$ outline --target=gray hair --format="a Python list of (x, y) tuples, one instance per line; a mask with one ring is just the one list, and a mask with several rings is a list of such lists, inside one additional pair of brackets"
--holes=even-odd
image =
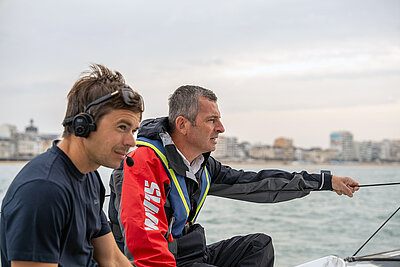
[(169, 114), (168, 118), (169, 122), (169, 131), (172, 132), (175, 130), (176, 124), (175, 126), (176, 119), (180, 116), (184, 117), (190, 121), (192, 125), (195, 125), (195, 121), (199, 111), (199, 104), (198, 97), (204, 97), (215, 102), (217, 101), (217, 96), (211, 90), (203, 88), (198, 86), (189, 85), (185, 85), (176, 89), (173, 94), (169, 98)]

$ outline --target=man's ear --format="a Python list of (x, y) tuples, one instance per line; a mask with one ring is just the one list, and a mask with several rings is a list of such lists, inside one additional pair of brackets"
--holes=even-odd
[(182, 116), (180, 116), (176, 119), (175, 123), (176, 129), (180, 134), (185, 135), (187, 134), (188, 126), (189, 120)]

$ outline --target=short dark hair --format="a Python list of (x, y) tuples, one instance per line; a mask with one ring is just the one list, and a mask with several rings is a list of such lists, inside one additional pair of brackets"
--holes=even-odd
[(190, 121), (192, 125), (195, 125), (195, 121), (199, 111), (199, 97), (204, 97), (212, 101), (217, 102), (217, 96), (210, 90), (199, 86), (189, 85), (185, 85), (176, 89), (173, 94), (169, 98), (169, 113), (168, 117), (169, 123), (169, 131), (172, 132), (175, 130), (176, 124), (175, 126), (176, 119), (180, 116), (184, 117)]
[[(114, 97), (102, 103), (90, 107), (87, 112), (93, 116), (95, 122), (98, 122), (101, 118), (112, 110), (121, 109), (126, 109), (136, 113), (140, 113), (140, 119), (144, 108), (143, 100), (139, 93), (135, 92), (130, 86), (125, 83), (125, 80), (120, 72), (116, 71), (114, 72), (102, 65), (98, 64), (92, 64), (89, 71), (82, 72), (80, 77), (72, 87), (67, 96), (68, 102), (65, 117), (64, 119), (71, 118), (80, 113), (84, 112), (88, 104), (106, 95), (122, 88), (126, 88), (132, 90), (131, 105), (125, 104), (122, 97)], [(64, 125), (63, 137), (68, 137), (74, 132), (71, 124)]]

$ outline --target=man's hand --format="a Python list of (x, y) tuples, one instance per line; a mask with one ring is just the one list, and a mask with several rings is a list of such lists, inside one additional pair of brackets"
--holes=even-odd
[(359, 183), (349, 177), (344, 177), (332, 176), (332, 185), (333, 191), (334, 191), (339, 195), (345, 194), (349, 197), (353, 197), (354, 192), (359, 190), (359, 186), (358, 188)]

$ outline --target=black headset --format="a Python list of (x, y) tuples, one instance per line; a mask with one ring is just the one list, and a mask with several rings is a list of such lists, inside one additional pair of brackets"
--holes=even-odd
[(74, 133), (75, 136), (87, 138), (88, 137), (90, 132), (92, 131), (96, 131), (96, 124), (95, 124), (93, 116), (88, 113), (84, 112), (74, 116), (73, 118), (68, 118), (63, 121), (63, 125), (64, 127), (67, 125), (72, 123), (72, 126)]
[(99, 98), (92, 102), (88, 104), (84, 111), (85, 112), (80, 113), (76, 115), (72, 118), (66, 118), (63, 122), (62, 124), (64, 127), (70, 124), (72, 124), (73, 131), (75, 136), (87, 138), (89, 135), (91, 131), (96, 131), (96, 126), (95, 121), (92, 115), (86, 112), (88, 111), (88, 110), (91, 106), (99, 104), (106, 101), (111, 98), (120, 93), (125, 88), (122, 88), (104, 96)]

